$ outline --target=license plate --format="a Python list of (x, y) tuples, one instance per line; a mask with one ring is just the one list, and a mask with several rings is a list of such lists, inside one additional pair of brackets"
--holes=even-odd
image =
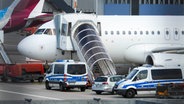
[(76, 83), (76, 81), (71, 80), (69, 81), (67, 82), (69, 83)]
[(97, 84), (96, 87), (101, 87), (101, 85), (99, 84)]

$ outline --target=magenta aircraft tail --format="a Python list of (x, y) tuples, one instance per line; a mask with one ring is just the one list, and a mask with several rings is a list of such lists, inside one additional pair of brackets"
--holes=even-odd
[(7, 16), (8, 20), (6, 24), (4, 25), (3, 29), (5, 32), (9, 32), (18, 30), (24, 27), (35, 26), (33, 25), (38, 25), (52, 19), (50, 18), (52, 18), (53, 15), (51, 14), (42, 13), (42, 11), (45, 0), (15, 0), (10, 7), (9, 6), (5, 16)]

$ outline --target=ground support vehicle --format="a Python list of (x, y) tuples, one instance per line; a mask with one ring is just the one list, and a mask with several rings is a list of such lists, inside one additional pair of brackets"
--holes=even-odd
[(183, 83), (184, 77), (184, 70), (179, 66), (170, 66), (166, 67), (162, 66), (156, 66), (147, 65), (143, 66), (134, 68), (128, 76), (124, 79), (120, 81), (115, 84), (114, 89), (117, 93), (118, 94), (123, 96), (124, 97), (131, 98), (135, 96), (136, 95), (144, 94), (155, 95), (156, 93), (156, 89), (158, 85), (173, 83), (175, 84), (179, 83)]
[(103, 92), (108, 92), (112, 94), (114, 94), (114, 89), (113, 88), (116, 82), (126, 77), (122, 75), (110, 75), (108, 76), (100, 76), (96, 78), (93, 85), (92, 86), (92, 91), (96, 92), (96, 94), (101, 94)]
[(80, 88), (81, 91), (85, 91), (86, 90), (86, 86), (88, 81), (88, 72), (86, 63), (82, 62), (76, 62), (71, 60), (69, 61), (65, 60), (67, 61), (55, 62), (53, 62), (47, 72), (45, 78), (45, 88), (48, 89), (54, 88), (58, 88), (62, 91), (68, 90), (72, 88)]
[(29, 81), (34, 82), (34, 80), (38, 80), (38, 82), (42, 82), (44, 78), (44, 69), (43, 64), (39, 63), (39, 64), (34, 63), (34, 64), (29, 63), (31, 64), (23, 63), (19, 63), (17, 64), (1, 64), (0, 66), (0, 70), (1, 80), (4, 81), (8, 81), (9, 79), (14, 82), (17, 81), (21, 81), (21, 80), (25, 81), (26, 80), (31, 80)]
[(156, 89), (156, 97), (159, 98), (178, 98), (176, 99), (182, 98), (183, 100), (184, 96), (184, 83), (172, 83), (168, 84), (158, 85)]

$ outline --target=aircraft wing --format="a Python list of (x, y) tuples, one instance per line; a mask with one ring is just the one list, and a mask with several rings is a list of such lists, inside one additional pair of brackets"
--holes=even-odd
[(152, 50), (153, 53), (165, 52), (168, 53), (183, 54), (184, 52), (184, 46), (181, 46), (177, 47), (159, 47), (155, 49)]

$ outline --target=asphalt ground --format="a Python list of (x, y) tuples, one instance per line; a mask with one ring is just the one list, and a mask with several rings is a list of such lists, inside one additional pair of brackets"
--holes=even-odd
[[(126, 99), (119, 95), (112, 95), (109, 93), (103, 93), (100, 95), (98, 95), (89, 88), (85, 92), (81, 92), (80, 89), (77, 88), (69, 90), (70, 91), (65, 91), (63, 92), (57, 89), (47, 90), (45, 88), (44, 81), (43, 83), (33, 82), (35, 83), (25, 82), (19, 82), (15, 83), (9, 82), (0, 82), (0, 100), (23, 100), (26, 98), (36, 100), (69, 100), (88, 99), (98, 98), (106, 100), (119, 100)], [(137, 96), (133, 99), (155, 99), (155, 97), (153, 96)]]
[(19, 82), (14, 83), (9, 81), (10, 82), (0, 82), (0, 102), (3, 101), (25, 101), (26, 99), (30, 99), (33, 101), (66, 101), (66, 100), (71, 102), (72, 101), (78, 101), (98, 99), (102, 100), (111, 101), (121, 102), (128, 101), (145, 101), (157, 102), (165, 104), (165, 103), (170, 104), (174, 104), (172, 103), (178, 104), (182, 104), (184, 103), (184, 99), (159, 99), (157, 98), (153, 95), (135, 96), (135, 98), (127, 99), (129, 98), (123, 98), (122, 96), (118, 95), (112, 95), (109, 93), (103, 93), (100, 95), (98, 95), (89, 88), (85, 92), (81, 92), (79, 88), (72, 89), (68, 91), (64, 91), (64, 92), (57, 89), (47, 90), (45, 88), (44, 82), (41, 83), (37, 82), (30, 83), (29, 81), (25, 81)]

